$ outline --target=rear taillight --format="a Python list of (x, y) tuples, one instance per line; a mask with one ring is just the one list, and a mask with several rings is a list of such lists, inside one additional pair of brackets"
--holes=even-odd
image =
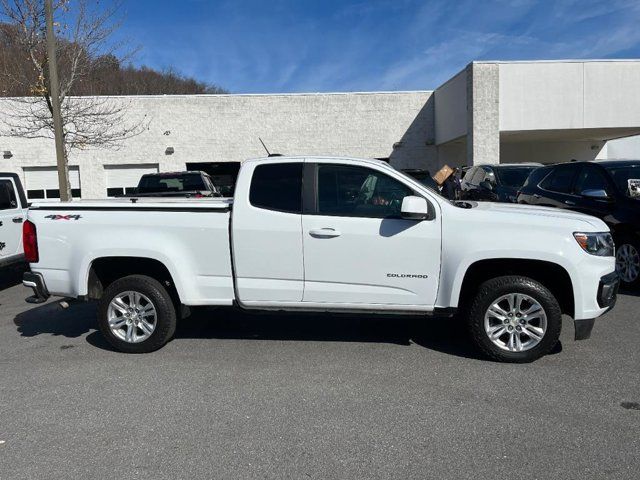
[(23, 224), (23, 244), (25, 256), (25, 260), (29, 263), (38, 263), (39, 259), (39, 255), (37, 239), (37, 233), (35, 224), (27, 220)]

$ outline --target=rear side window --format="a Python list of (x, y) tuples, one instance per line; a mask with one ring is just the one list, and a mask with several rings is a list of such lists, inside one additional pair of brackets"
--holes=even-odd
[(14, 188), (12, 182), (8, 180), (0, 180), (0, 210), (5, 210), (14, 209), (18, 206), (17, 202)]
[(559, 193), (570, 193), (573, 179), (574, 178), (576, 169), (568, 165), (555, 168), (540, 184), (540, 187), (546, 190)]
[(266, 164), (257, 166), (253, 174), (250, 190), (250, 203), (256, 207), (271, 210), (292, 213), (302, 213), (302, 182), (303, 162), (293, 163)]
[(587, 190), (602, 190), (607, 191), (609, 190), (607, 182), (604, 176), (596, 167), (590, 166), (585, 166), (580, 172), (576, 181), (575, 191), (578, 195)]

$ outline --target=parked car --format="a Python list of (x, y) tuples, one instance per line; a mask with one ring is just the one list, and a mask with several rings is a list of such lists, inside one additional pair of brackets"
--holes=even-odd
[(531, 172), (543, 165), (538, 163), (521, 163), (517, 164), (481, 165), (472, 167), (467, 171), (461, 183), (461, 198), (466, 200), (489, 201), (515, 203), (518, 191), (525, 182)]
[(640, 184), (640, 160), (608, 160), (610, 161), (577, 162), (548, 166), (533, 172), (518, 195), (518, 203), (554, 207), (578, 211), (601, 218), (610, 228), (617, 247), (616, 260), (617, 268), (623, 284), (628, 287), (640, 287), (640, 193), (637, 189)]
[(142, 196), (185, 197), (221, 196), (219, 190), (214, 184), (210, 176), (204, 172), (198, 171), (185, 171), (183, 172), (169, 172), (146, 174), (142, 176), (136, 189), (135, 194), (127, 196), (134, 196), (138, 197)]
[(494, 360), (517, 362), (531, 361), (549, 352), (558, 342), (564, 312), (575, 319), (576, 340), (589, 337), (595, 319), (609, 310), (615, 302), (618, 280), (611, 236), (606, 225), (595, 217), (550, 209), (491, 203), (451, 202), (381, 161), (338, 158), (280, 157), (243, 162), (237, 181), (234, 199), (137, 199), (85, 200), (68, 204), (42, 202), (32, 208), (24, 226), (25, 250), (31, 269), (22, 282), (35, 291), (29, 302), (40, 303), (51, 295), (98, 299), (98, 323), (104, 337), (117, 349), (126, 352), (147, 352), (160, 348), (173, 336), (178, 315), (196, 305), (238, 306), (244, 309), (451, 315), (460, 309), (477, 346)]
[(0, 173), (0, 267), (6, 266), (24, 261), (24, 256), (22, 238), (22, 223), (26, 219), (28, 206), (27, 201), (19, 176), (12, 173)]

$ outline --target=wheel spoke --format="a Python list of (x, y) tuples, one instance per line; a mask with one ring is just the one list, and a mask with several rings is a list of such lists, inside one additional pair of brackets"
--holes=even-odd
[(140, 313), (145, 313), (155, 309), (151, 303), (148, 303), (140, 309)]
[(512, 311), (514, 310), (515, 302), (517, 294), (510, 294), (507, 296), (507, 300), (509, 305), (509, 310)]
[(515, 341), (515, 350), (517, 351), (521, 351), (523, 347), (520, 336), (521, 335), (517, 332), (513, 332), (513, 336)]
[(130, 323), (127, 327), (126, 336), (125, 338), (127, 342), (133, 343), (135, 338), (135, 327), (131, 324)]
[(110, 319), (109, 320), (109, 324), (112, 329), (118, 329), (125, 325), (127, 320), (123, 317), (115, 317)]
[(128, 309), (128, 307), (121, 297), (116, 297), (112, 300), (111, 305), (118, 311), (123, 314), (127, 313)]
[(500, 324), (493, 327), (487, 332), (492, 340), (496, 340), (506, 332), (506, 328), (505, 326)]
[(515, 303), (514, 307), (516, 311), (517, 312), (521, 312), (521, 308), (524, 298), (522, 295), (518, 294), (516, 294), (515, 297)]
[(497, 304), (499, 303), (494, 303), (489, 307), (488, 312), (490, 315), (501, 320), (505, 320), (507, 317), (508, 313)]
[(137, 292), (131, 292), (130, 297), (129, 295), (130, 302), (130, 306), (131, 308), (135, 308), (139, 305), (140, 301), (140, 294)]
[(530, 325), (525, 325), (522, 330), (526, 335), (535, 340), (538, 342), (543, 339), (544, 332), (541, 328)]
[(147, 335), (151, 335), (153, 333), (154, 329), (153, 325), (148, 322), (144, 320), (141, 320), (139, 324), (140, 329)]

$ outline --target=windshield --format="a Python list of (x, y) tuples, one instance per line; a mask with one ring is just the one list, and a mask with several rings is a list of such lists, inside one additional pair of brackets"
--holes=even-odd
[(200, 174), (180, 174), (176, 175), (151, 175), (142, 177), (138, 189), (138, 193), (154, 193), (192, 191), (202, 191), (207, 190)]
[(621, 166), (617, 166), (607, 167), (607, 170), (610, 174), (619, 192), (631, 198), (640, 199), (640, 162)]
[(495, 170), (501, 185), (514, 188), (519, 188), (523, 186), (530, 173), (538, 167), (504, 167), (502, 168), (496, 168)]

